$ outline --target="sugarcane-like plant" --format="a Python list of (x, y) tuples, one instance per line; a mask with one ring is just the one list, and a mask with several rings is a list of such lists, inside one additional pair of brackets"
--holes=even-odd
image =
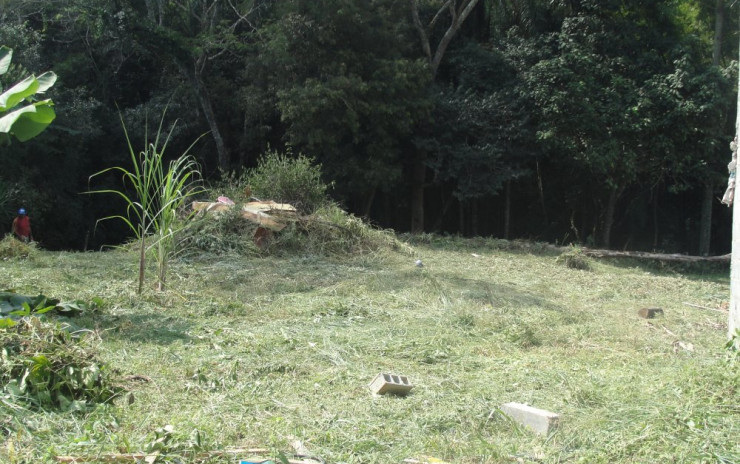
[(149, 143), (148, 134), (145, 138), (145, 150), (136, 153), (132, 146), (125, 123), (121, 120), (133, 166), (132, 170), (117, 166), (105, 169), (92, 175), (89, 179), (113, 171), (122, 173), (124, 186), (129, 185), (133, 191), (133, 195), (129, 196), (122, 190), (106, 189), (93, 191), (89, 193), (111, 193), (123, 199), (126, 205), (126, 214), (108, 216), (98, 221), (117, 218), (123, 220), (134, 234), (139, 243), (138, 293), (141, 294), (145, 278), (146, 258), (149, 252), (154, 258), (157, 265), (157, 289), (161, 291), (165, 290), (167, 265), (175, 250), (176, 236), (192, 223), (177, 216), (188, 199), (203, 192), (201, 175), (195, 158), (188, 153), (200, 137), (179, 157), (165, 165), (164, 154), (176, 123), (172, 126), (160, 147), (164, 117), (163, 113), (154, 141)]

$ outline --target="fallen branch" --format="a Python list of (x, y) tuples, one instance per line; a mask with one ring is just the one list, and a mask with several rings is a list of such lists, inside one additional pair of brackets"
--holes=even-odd
[(686, 302), (683, 302), (683, 304), (691, 307), (701, 309), (718, 312), (725, 314), (729, 311), (727, 311), (719, 309), (711, 308), (690, 303)]
[(731, 254), (716, 256), (696, 256), (677, 254), (666, 254), (632, 251), (597, 250), (584, 248), (583, 253), (588, 256), (598, 258), (625, 258), (648, 259), (671, 262), (696, 263), (709, 262), (730, 263)]

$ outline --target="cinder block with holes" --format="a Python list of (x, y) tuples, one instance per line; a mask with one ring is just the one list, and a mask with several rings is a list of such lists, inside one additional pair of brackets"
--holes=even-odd
[(407, 394), (413, 387), (412, 385), (406, 376), (383, 373), (379, 373), (369, 385), (374, 394), (382, 394), (391, 393), (401, 395)]
[(510, 402), (501, 406), (501, 411), (514, 420), (519, 423), (541, 435), (548, 435), (559, 425), (559, 415), (555, 413), (514, 402)]

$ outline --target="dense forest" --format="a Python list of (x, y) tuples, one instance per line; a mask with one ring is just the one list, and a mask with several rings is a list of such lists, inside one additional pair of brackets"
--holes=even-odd
[[(88, 195), (91, 175), (105, 168), (131, 163), (121, 120), (138, 150), (155, 130), (166, 107), (166, 128), (178, 120), (167, 150), (175, 157), (205, 133), (192, 149), (209, 183), (215, 185), (254, 166), (268, 149), (313, 158), (320, 166), (333, 198), (347, 210), (379, 226), (403, 231), (520, 238), (622, 249), (708, 254), (729, 252), (731, 211), (719, 202), (726, 185), (737, 99), (738, 6), (721, 0), (0, 0), (0, 43), (14, 49), (12, 69), (0, 78), (3, 89), (28, 75), (53, 70), (59, 78), (45, 96), (53, 99), (57, 118), (40, 136), (26, 142), (13, 141), (0, 148), (0, 198), (2, 231), (8, 231), (14, 213), (21, 205), (31, 213), (36, 240), (49, 249), (91, 249), (125, 240), (125, 230), (112, 222), (95, 224), (99, 218), (120, 213), (124, 205), (100, 195)], [(119, 187), (116, 176), (100, 176), (94, 188)]]

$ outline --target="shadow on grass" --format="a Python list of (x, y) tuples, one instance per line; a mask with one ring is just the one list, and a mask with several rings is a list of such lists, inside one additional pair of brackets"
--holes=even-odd
[(462, 278), (458, 276), (449, 275), (443, 278), (446, 283), (462, 293), (466, 298), (488, 304), (494, 307), (504, 306), (523, 307), (537, 307), (542, 309), (562, 312), (565, 308), (541, 296), (525, 291), (518, 289), (513, 286), (489, 282), (484, 280), (476, 279)]
[(656, 260), (621, 258), (601, 258), (599, 261), (612, 267), (626, 269), (636, 269), (645, 272), (649, 272), (657, 275), (664, 276), (674, 277), (678, 275), (690, 280), (711, 282), (721, 284), (729, 284), (730, 269), (729, 263), (719, 262), (693, 263), (668, 262)]
[(187, 333), (193, 328), (186, 319), (173, 317), (165, 314), (153, 312), (144, 314), (133, 314), (110, 316), (101, 321), (106, 328), (106, 337), (115, 339), (166, 345), (179, 341), (187, 342), (192, 339)]

